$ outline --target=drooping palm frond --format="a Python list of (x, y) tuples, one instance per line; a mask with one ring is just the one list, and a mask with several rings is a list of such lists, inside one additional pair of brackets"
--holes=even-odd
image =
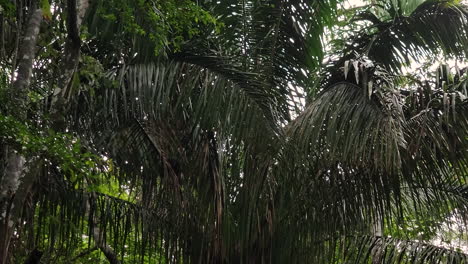
[[(290, 233), (303, 234), (296, 240), (291, 241), (299, 251), (291, 251), (305, 258), (309, 249), (300, 246), (308, 245), (313, 246), (320, 241), (356, 233), (368, 234), (376, 223), (387, 226), (395, 224), (408, 225), (408, 219), (418, 218), (418, 224), (427, 225), (427, 221), (437, 223), (443, 220), (449, 213), (457, 208), (465, 210), (467, 205), (463, 187), (466, 182), (467, 169), (467, 100), (457, 89), (462, 89), (465, 78), (451, 78), (450, 85), (435, 87), (436, 82), (426, 82), (431, 87), (407, 88), (398, 88), (399, 81), (394, 81), (379, 68), (367, 63), (350, 61), (345, 67), (342, 78), (353, 83), (339, 82), (324, 89), (299, 117), (285, 128), (289, 140), (279, 159), (278, 172), (278, 196), (287, 201), (293, 200), (299, 203), (294, 208), (282, 207), (283, 201), (276, 205), (277, 218), (284, 219), (283, 225)], [(332, 245), (327, 251), (323, 248), (308, 256), (324, 254), (325, 264), (329, 257), (337, 255)], [(280, 230), (278, 237), (286, 236)], [(278, 247), (286, 246), (278, 243)], [(370, 256), (379, 255), (374, 252)]]
[(362, 236), (350, 237), (345, 239), (346, 242), (340, 245), (336, 248), (337, 254), (344, 257), (336, 260), (347, 263), (366, 263), (372, 261), (375, 263), (465, 263), (468, 259), (468, 255), (455, 250), (441, 247), (418, 241), (404, 240), (396, 238), (388, 237)]
[[(404, 232), (411, 229), (419, 229), (426, 238), (439, 230), (442, 223), (451, 217), (460, 223), (466, 223), (466, 211), (468, 208), (468, 194), (466, 184), (460, 184), (452, 180), (451, 182), (441, 183), (437, 186), (402, 186), (402, 193), (403, 207), (402, 209), (403, 219), (410, 219), (411, 223), (406, 223), (400, 220), (394, 222), (395, 225), (400, 225), (401, 229), (390, 228), (391, 232), (400, 236), (411, 237)], [(428, 234), (423, 234), (423, 230), (426, 230)], [(455, 236), (461, 236), (464, 234), (460, 233)]]
[[(33, 236), (32, 240), (36, 239), (40, 248), (57, 250), (57, 252), (47, 252), (47, 254), (55, 255), (66, 262), (72, 255), (74, 248), (81, 247), (83, 236), (88, 238), (87, 242), (89, 247), (97, 243), (93, 237), (94, 230), (101, 230), (102, 243), (109, 245), (123, 261), (124, 255), (130, 251), (134, 252), (133, 257), (140, 259), (148, 258), (161, 259), (163, 254), (171, 255), (178, 250), (176, 246), (177, 241), (171, 240), (170, 229), (178, 227), (175, 219), (168, 219), (168, 204), (154, 209), (132, 202), (98, 192), (75, 189), (70, 186), (64, 188), (64, 183), (60, 179), (60, 175), (54, 175), (59, 178), (41, 178), (40, 184), (36, 186), (37, 190), (35, 200), (33, 214), (25, 218), (28, 223), (35, 224), (36, 230), (25, 230), (23, 235)], [(173, 244), (169, 247), (163, 247), (160, 242), (156, 243), (154, 239), (162, 239), (163, 235), (166, 242)], [(156, 228), (163, 225), (168, 233), (162, 234)], [(35, 216), (34, 211), (38, 212)]]
[(389, 93), (390, 99), (397, 104), (392, 106), (380, 101), (377, 96), (370, 98), (366, 95), (367, 91), (360, 87), (347, 83), (338, 83), (326, 91), (313, 103), (306, 110), (291, 126), (290, 133), (304, 141), (304, 147), (317, 152), (332, 164), (337, 161), (343, 160), (355, 164), (364, 164), (372, 170), (398, 171), (400, 167), (399, 148), (405, 148), (407, 143), (403, 136), (402, 125), (403, 112), (399, 108), (396, 95)]
[[(461, 223), (466, 223), (463, 214), (468, 209), (466, 186), (453, 181), (435, 186), (406, 186), (403, 182), (398, 196), (394, 194), (388, 197), (382, 187), (387, 189), (392, 187), (372, 183), (372, 179), (389, 175), (368, 174), (367, 170), (353, 168), (353, 173), (341, 164), (336, 168), (331, 167), (327, 170), (324, 166), (318, 165), (323, 171), (322, 176), (314, 170), (296, 169), (300, 183), (294, 184), (296, 178), (291, 175), (288, 180), (279, 182), (280, 187), (278, 196), (283, 198), (275, 202), (275, 215), (280, 222), (276, 228), (274, 245), (281, 253), (274, 257), (294, 263), (308, 260), (315, 263), (329, 263), (335, 261), (348, 263), (363, 263), (363, 259), (352, 262), (359, 250), (360, 243), (351, 246), (356, 236), (372, 234), (376, 224), (386, 226), (384, 233), (410, 240), (416, 236), (425, 235), (422, 242), (429, 243), (427, 239), (440, 230), (440, 225), (450, 217), (454, 211), (460, 211), (456, 219)], [(360, 258), (374, 258), (379, 257), (379, 251), (375, 249)], [(337, 255), (343, 257), (343, 250), (349, 250), (347, 254), (355, 255), (347, 261), (337, 259)], [(286, 206), (290, 200), (298, 201), (295, 207)], [(409, 257), (408, 252), (399, 252), (399, 256)], [(387, 264), (395, 260), (386, 259)], [(299, 236), (287, 236), (292, 233)], [(427, 260), (421, 263), (431, 263)]]
[(395, 17), (393, 22), (386, 25), (382, 23), (374, 26), (378, 28), (381, 27), (377, 32), (368, 36), (373, 41), (363, 41), (363, 51), (368, 51), (368, 56), (373, 60), (384, 65), (387, 65), (394, 70), (398, 70), (401, 65), (410, 65), (410, 58), (419, 59), (441, 51), (444, 55), (457, 56), (466, 56), (466, 46), (468, 42), (467, 28), (468, 26), (468, 13), (466, 6), (444, 1), (427, 1), (418, 6), (408, 17)]
[[(466, 182), (467, 155), (466, 151), (468, 120), (466, 115), (467, 107), (467, 101), (463, 91), (467, 78), (466, 73), (452, 75), (448, 71), (443, 78), (437, 73), (434, 81), (428, 80), (424, 83), (416, 82), (417, 87), (405, 92), (405, 108), (407, 123), (408, 152), (406, 160), (405, 173), (409, 175), (415, 172), (415, 177), (424, 178), (434, 184), (444, 179), (437, 175), (451, 168), (456, 170), (456, 180), (462, 184)], [(406, 179), (411, 182), (410, 178)]]
[[(72, 108), (81, 119), (77, 120), (82, 132), (100, 131), (96, 134), (89, 135), (93, 144), (119, 165), (122, 172), (117, 178), (121, 184), (135, 193), (139, 193), (137, 200), (146, 208), (159, 208), (161, 201), (167, 201), (174, 207), (168, 212), (174, 219), (178, 233), (171, 233), (172, 241), (184, 241), (189, 244), (178, 245), (179, 249), (195, 261), (202, 258), (211, 261), (218, 259), (243, 259), (256, 254), (254, 244), (264, 240), (263, 227), (259, 228), (255, 221), (264, 211), (263, 204), (271, 198), (263, 197), (264, 187), (261, 183), (268, 180), (266, 170), (271, 162), (270, 158), (281, 143), (279, 139), (279, 119), (275, 117), (275, 102), (257, 81), (255, 75), (207, 65), (206, 58), (200, 57), (204, 61), (198, 65), (176, 61), (126, 67), (117, 72), (111, 72), (110, 76), (115, 79), (119, 86), (113, 86), (104, 80), (103, 85), (89, 94), (86, 90)], [(201, 245), (186, 242), (197, 240), (208, 228), (210, 232)], [(265, 201), (257, 204), (251, 202), (259, 199)]]
[[(181, 122), (187, 122), (192, 126), (199, 124), (204, 128), (221, 127), (228, 130), (224, 131), (225, 135), (232, 133), (244, 135), (249, 132), (243, 129), (251, 129), (250, 124), (258, 123), (268, 127), (270, 131), (275, 130), (276, 122), (281, 115), (275, 108), (275, 98), (263, 90), (255, 75), (234, 70), (218, 68), (213, 70), (197, 65), (173, 61), (151, 64), (127, 66), (116, 72), (111, 72), (109, 77), (119, 83), (118, 87), (108, 86), (109, 82), (104, 81), (105, 86), (91, 92), (100, 94), (95, 97), (86, 98), (86, 93), (79, 103), (84, 102), (90, 106), (89, 111), (102, 116), (102, 120), (111, 127), (135, 118), (141, 121), (151, 119), (163, 119), (178, 116), (182, 118)], [(102, 99), (101, 102), (91, 100)], [(217, 67), (215, 64), (207, 67)], [(88, 111), (82, 108), (83, 112)]]
[(323, 56), (321, 39), (324, 27), (329, 26), (333, 23), (336, 10), (336, 1), (240, 1), (234, 0), (232, 1), (223, 1), (215, 7), (214, 12), (221, 15), (220, 19), (226, 26), (222, 33), (223, 40), (227, 43), (232, 55), (237, 56), (247, 70), (260, 73), (269, 90), (275, 93), (279, 93), (289, 97), (286, 106), (295, 112), (300, 108), (294, 100), (303, 96), (300, 90), (293, 91), (288, 86), (306, 87), (310, 81), (310, 72), (319, 65)]
[(185, 53), (180, 52), (171, 56), (174, 60), (196, 65), (213, 73), (213, 74), (217, 74), (228, 80), (241, 89), (254, 101), (263, 112), (264, 116), (273, 124), (272, 129), (276, 130), (275, 125), (283, 122), (288, 119), (289, 114), (288, 109), (284, 107), (284, 105), (288, 99), (286, 95), (275, 89), (267, 86), (271, 85), (263, 79), (264, 75), (255, 71), (244, 71), (241, 62), (231, 57), (224, 57), (217, 54), (202, 54), (196, 55), (185, 52)]
[[(468, 13), (466, 5), (447, 1), (423, 1), (409, 15), (401, 10), (392, 12), (388, 15), (379, 17), (370, 11), (364, 11), (356, 15), (351, 21), (366, 22), (360, 31), (356, 32), (345, 43), (342, 51), (338, 49), (339, 57), (323, 69), (324, 79), (322, 86), (324, 87), (340, 80), (342, 75), (339, 69), (346, 61), (358, 59), (364, 57), (399, 75), (404, 67), (409, 68), (412, 62), (421, 62), (435, 54), (440, 54), (461, 59), (467, 56), (468, 30)], [(379, 8), (387, 2), (377, 3), (375, 8)], [(418, 1), (401, 1), (405, 3), (415, 3)]]
[[(311, 248), (320, 245), (319, 241), (332, 237), (358, 231), (363, 232), (370, 230), (370, 226), (385, 214), (385, 220), (395, 216), (390, 212), (386, 215), (394, 200), (399, 200), (399, 171), (401, 167), (400, 148), (404, 148), (406, 144), (401, 125), (403, 114), (397, 107), (393, 107), (383, 98), (397, 98), (391, 91), (386, 91), (386, 96), (381, 97), (374, 95), (369, 98), (367, 90), (352, 84), (342, 82), (330, 87), (295, 120), (286, 129), (289, 141), (279, 158), (279, 165), (272, 170), (278, 173), (278, 184), (277, 197), (281, 197), (276, 203), (276, 215), (279, 222), (277, 234), (278, 240), (275, 244), (280, 252), (288, 252), (287, 257), (298, 262), (305, 259), (319, 263), (314, 258), (321, 250), (311, 252)], [(289, 233), (298, 235), (283, 244), (280, 237), (286, 237)], [(295, 201), (296, 207), (287, 206), (290, 201)], [(327, 263), (328, 258), (323, 257), (321, 263)]]

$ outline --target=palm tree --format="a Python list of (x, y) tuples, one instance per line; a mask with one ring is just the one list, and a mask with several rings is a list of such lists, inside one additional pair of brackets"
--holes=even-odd
[[(2, 112), (2, 143), (11, 149), (25, 147), (24, 141), (15, 144), (5, 133), (25, 130), (30, 138), (47, 138), (14, 157), (27, 160), (28, 176), (20, 188), (27, 188), (22, 196), (16, 189), (2, 199), (1, 210), (17, 209), (13, 227), (3, 220), (2, 228), (10, 233), (12, 247), (2, 245), (2, 262), (19, 261), (29, 254), (30, 261), (41, 256), (38, 250), (45, 250), (42, 261), (76, 261), (99, 248), (110, 263), (155, 262), (219, 262), (400, 263), (465, 263), (467, 254), (433, 245), (404, 234), (411, 228), (429, 233), (454, 212), (463, 217), (467, 204), (467, 70), (452, 73), (447, 67), (438, 68), (435, 76), (423, 68), (423, 75), (405, 76), (402, 71), (413, 60), (422, 62), (437, 53), (466, 59), (468, 16), (466, 7), (455, 2), (425, 1), (374, 2), (356, 14), (341, 13), (335, 1), (228, 1), (195, 3), (184, 1), (190, 8), (180, 8), (175, 0), (163, 5), (150, 1), (138, 4), (124, 0), (86, 2), (88, 1), (52, 1), (54, 21), (67, 21), (66, 37), (47, 33), (60, 28), (60, 23), (52, 23), (39, 35), (39, 41), (55, 43), (38, 52), (35, 65), (25, 65), (25, 69), (34, 69), (33, 82), (21, 88), (30, 94)], [(322, 39), (327, 28), (332, 29), (337, 46), (326, 54), (329, 59), (326, 65), (320, 64), (324, 56)], [(15, 85), (5, 87), (10, 95), (23, 77), (31, 78), (30, 73), (18, 70)], [(356, 24), (347, 32), (335, 27), (344, 21)], [(181, 19), (194, 14), (203, 26)], [(16, 14), (33, 17), (32, 6)], [(10, 120), (11, 116), (16, 120), (27, 120), (29, 128)], [(23, 114), (17, 115), (10, 108), (21, 106)], [(81, 253), (84, 234), (89, 248)], [(209, 10), (218, 20), (214, 23), (204, 10)], [(19, 31), (1, 27), (17, 37)], [(14, 177), (4, 172), (2, 182)], [(39, 32), (26, 25), (26, 32)], [(217, 22), (225, 24), (219, 33)], [(6, 203), (10, 196), (17, 203)]]

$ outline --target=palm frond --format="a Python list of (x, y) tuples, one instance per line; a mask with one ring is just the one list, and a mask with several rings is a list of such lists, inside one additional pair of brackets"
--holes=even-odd
[[(454, 209), (466, 210), (467, 205), (465, 196), (467, 135), (466, 98), (458, 91), (463, 85), (465, 78), (451, 78), (450, 85), (431, 87), (437, 83), (427, 82), (430, 87), (408, 88), (398, 88), (399, 82), (392, 80), (377, 67), (366, 68), (363, 62), (350, 63), (348, 77), (340, 77), (350, 82), (339, 82), (325, 88), (299, 117), (284, 129), (289, 141), (279, 156), (279, 165), (273, 169), (278, 171), (278, 196), (282, 199), (276, 206), (277, 217), (285, 220), (281, 224), (287, 231), (277, 231), (280, 238), (289, 233), (302, 234), (295, 242), (295, 247), (303, 252), (285, 250), (279, 241), (276, 246), (293, 255), (298, 254), (305, 259), (308, 249), (301, 246), (339, 235), (348, 235), (353, 232), (368, 233), (376, 222), (388, 227), (396, 224), (404, 226), (412, 224), (407, 220), (417, 218), (417, 224), (426, 225), (430, 222), (441, 223)], [(313, 254), (335, 254), (333, 245), (328, 251), (321, 249)], [(297, 207), (283, 207), (289, 201), (296, 201)], [(394, 261), (392, 256), (388, 261)]]
[(370, 22), (358, 32), (346, 44), (342, 55), (334, 67), (341, 67), (346, 60), (355, 59), (357, 55), (367, 57), (377, 64), (381, 65), (396, 73), (401, 73), (404, 67), (410, 67), (413, 61), (419, 62), (435, 54), (442, 54), (447, 57), (463, 58), (467, 56), (466, 48), (468, 41), (468, 12), (465, 5), (446, 1), (424, 1), (412, 13), (406, 16), (399, 11), (394, 11), (390, 17), (379, 17), (369, 11), (363, 11), (353, 19), (360, 22), (365, 21)]
[(349, 83), (338, 83), (324, 91), (321, 96), (306, 109), (302, 115), (291, 124), (289, 134), (301, 141), (299, 145), (314, 152), (323, 157), (331, 163), (341, 160), (349, 161), (354, 164), (360, 164), (364, 163), (372, 170), (397, 171), (400, 167), (400, 148), (405, 148), (407, 143), (402, 130), (403, 114), (399, 108), (396, 95), (387, 93), (396, 105), (390, 105), (383, 102), (374, 95), (370, 98), (365, 94), (369, 91)]
[[(362, 237), (348, 238), (340, 241), (344, 244), (338, 245), (337, 251), (343, 254), (344, 258), (343, 261), (347, 263), (364, 263), (370, 261), (375, 261), (378, 263), (462, 263), (468, 261), (468, 255), (458, 251), (418, 241), (404, 240), (396, 238), (388, 237), (360, 236)], [(350, 250), (351, 248), (355, 249), (357, 246), (358, 250)]]
[(229, 50), (233, 56), (237, 56), (245, 69), (259, 73), (267, 85), (267, 89), (273, 93), (280, 93), (288, 99), (285, 105), (293, 112), (300, 108), (294, 98), (302, 97), (300, 90), (296, 91), (291, 90), (288, 86), (306, 87), (310, 81), (310, 72), (318, 66), (323, 56), (321, 39), (324, 27), (331, 26), (335, 18), (336, 6), (336, 1), (317, 1), (313, 2), (295, 1), (233, 1), (224, 1), (215, 8), (214, 12), (220, 15), (220, 19), (226, 26), (222, 33), (223, 38), (233, 50)]

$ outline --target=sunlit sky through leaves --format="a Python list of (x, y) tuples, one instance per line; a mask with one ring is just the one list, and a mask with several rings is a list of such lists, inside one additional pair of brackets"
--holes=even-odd
[[(466, 67), (468, 67), (468, 62), (466, 59), (463, 61), (457, 61), (453, 59), (447, 60), (445, 60), (441, 57), (437, 58), (437, 59), (439, 63), (435, 63), (430, 69), (431, 71), (435, 71), (439, 65), (443, 63), (447, 63), (452, 69), (456, 65), (461, 68)], [(350, 0), (346, 1), (344, 6), (347, 8), (351, 8), (363, 6), (367, 4), (368, 4), (368, 2), (360, 0)], [(406, 73), (413, 73), (417, 71), (421, 66), (421, 64), (417, 62), (412, 62), (411, 66), (406, 69)], [(468, 0), (462, 0), (461, 2), (467, 5), (468, 5)]]

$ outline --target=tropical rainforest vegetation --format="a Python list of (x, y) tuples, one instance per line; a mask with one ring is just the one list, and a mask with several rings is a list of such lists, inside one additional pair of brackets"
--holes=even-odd
[[(438, 244), (432, 241), (450, 221), (466, 227), (468, 208), (468, 106), (467, 94), (468, 7), (458, 0), (372, 0), (357, 6), (334, 0), (0, 0), (0, 263), (443, 263), (468, 263), (468, 253), (452, 243)], [(451, 239), (468, 240), (463, 228), (450, 234)]]

